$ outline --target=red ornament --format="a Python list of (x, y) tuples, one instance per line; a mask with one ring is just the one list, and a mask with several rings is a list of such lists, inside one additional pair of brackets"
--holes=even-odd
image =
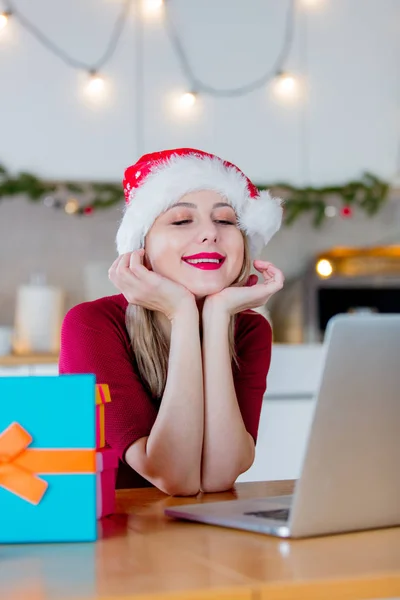
[(340, 213), (340, 215), (344, 218), (349, 218), (353, 216), (353, 211), (351, 207), (347, 205), (343, 207), (342, 206)]
[(93, 207), (89, 206), (88, 206), (84, 208), (84, 214), (89, 215), (93, 213), (94, 211)]

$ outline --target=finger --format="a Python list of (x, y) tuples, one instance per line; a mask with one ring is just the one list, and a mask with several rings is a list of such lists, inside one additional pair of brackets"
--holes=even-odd
[(264, 284), (272, 284), (278, 289), (282, 288), (284, 281), (284, 277), (282, 272), (276, 267), (270, 266), (267, 270), (263, 272)]
[(108, 271), (109, 278), (113, 277), (116, 273), (119, 266), (122, 260), (124, 260), (124, 255), (121, 255), (116, 258), (116, 259), (112, 264)]
[(130, 253), (129, 268), (133, 269), (132, 268), (138, 265), (142, 265), (143, 263), (144, 249), (140, 249)]
[(261, 273), (266, 270), (271, 266), (273, 266), (274, 265), (270, 262), (257, 259), (253, 261), (254, 268)]

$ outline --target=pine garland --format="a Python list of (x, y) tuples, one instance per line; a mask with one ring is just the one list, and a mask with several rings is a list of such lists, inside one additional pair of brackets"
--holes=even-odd
[(257, 186), (261, 189), (271, 189), (285, 198), (285, 225), (291, 225), (303, 214), (308, 212), (312, 214), (312, 222), (315, 227), (320, 227), (326, 218), (326, 209), (332, 202), (334, 198), (338, 198), (343, 207), (352, 209), (357, 207), (361, 209), (369, 216), (375, 215), (387, 200), (390, 188), (389, 184), (371, 173), (365, 172), (361, 180), (353, 180), (340, 186), (313, 187), (309, 186), (304, 188), (296, 187), (286, 183), (277, 183), (270, 186)]
[[(387, 200), (390, 188), (387, 182), (383, 181), (371, 173), (365, 173), (360, 180), (354, 180), (340, 186), (314, 187), (297, 187), (287, 183), (281, 182), (269, 185), (264, 184), (256, 186), (261, 190), (269, 189), (274, 194), (284, 198), (284, 220), (286, 225), (293, 225), (302, 214), (310, 213), (314, 227), (319, 228), (327, 217), (327, 208), (335, 198), (340, 200), (342, 206), (350, 210), (358, 208), (370, 216), (375, 215)], [(100, 209), (105, 209), (118, 204), (124, 200), (122, 185), (113, 183), (81, 183), (69, 181), (57, 182), (44, 181), (30, 173), (22, 172), (15, 176), (11, 176), (4, 166), (0, 165), (0, 200), (23, 194), (30, 202), (42, 202), (47, 197), (53, 197), (54, 201), (51, 205), (55, 208), (65, 208), (67, 202), (72, 196), (76, 204), (76, 210), (70, 211), (77, 215), (88, 215)], [(82, 205), (75, 199), (81, 195), (84, 199)], [(61, 189), (64, 201), (57, 199)]]

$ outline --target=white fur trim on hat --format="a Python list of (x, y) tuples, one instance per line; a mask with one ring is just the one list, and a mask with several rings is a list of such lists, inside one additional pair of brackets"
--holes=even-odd
[(280, 199), (274, 198), (266, 191), (260, 192), (258, 196), (251, 197), (247, 178), (233, 166), (226, 166), (220, 158), (196, 155), (182, 156), (174, 155), (165, 162), (156, 165), (138, 188), (132, 188), (116, 238), (117, 248), (119, 255), (136, 250), (144, 246), (145, 236), (158, 216), (188, 193), (203, 190), (212, 190), (220, 194), (234, 209), (237, 215), (239, 228), (248, 236), (251, 254), (255, 257), (279, 229), (282, 221), (282, 208)]

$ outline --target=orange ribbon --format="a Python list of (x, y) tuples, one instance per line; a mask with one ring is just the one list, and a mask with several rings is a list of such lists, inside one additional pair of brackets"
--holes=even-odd
[(98, 431), (97, 440), (99, 449), (105, 447), (105, 404), (111, 402), (111, 398), (109, 390), (109, 386), (106, 384), (96, 384), (96, 394), (95, 398), (97, 409), (97, 423)]
[(48, 486), (48, 482), (36, 476), (39, 474), (87, 474), (95, 472), (95, 451), (90, 449), (27, 449), (32, 441), (31, 435), (18, 423), (14, 422), (0, 434), (0, 486), (17, 495), (35, 505), (39, 504)]

